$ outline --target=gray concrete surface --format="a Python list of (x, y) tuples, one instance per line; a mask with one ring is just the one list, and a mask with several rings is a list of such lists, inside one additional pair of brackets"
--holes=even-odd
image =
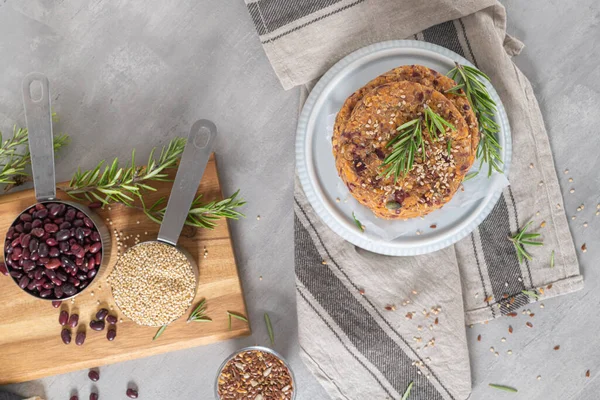
[[(57, 178), (68, 179), (76, 167), (89, 168), (101, 159), (116, 156), (126, 159), (134, 146), (140, 156), (174, 136), (186, 134), (192, 122), (201, 117), (213, 119), (221, 131), (217, 151), (225, 193), (231, 193), (239, 188), (249, 203), (245, 210), (248, 219), (230, 224), (254, 333), (251, 337), (108, 366), (101, 368), (102, 379), (92, 386), (85, 370), (3, 388), (25, 396), (40, 394), (49, 399), (67, 399), (75, 388), (84, 399), (94, 385), (103, 399), (122, 399), (128, 382), (137, 383), (142, 399), (212, 399), (215, 374), (221, 360), (232, 351), (245, 345), (269, 343), (262, 316), (268, 310), (277, 336), (275, 348), (291, 360), (300, 389), (298, 400), (325, 400), (327, 395), (299, 360), (293, 279), (292, 215), (293, 149), (298, 92), (284, 92), (274, 76), (242, 2), (202, 1), (197, 0), (125, 2), (58, 0), (1, 0), (0, 5), (0, 131), (24, 122), (20, 94), (20, 81), (28, 71), (39, 70), (49, 75), (53, 90), (54, 109), (60, 116), (58, 130), (71, 134), (72, 144), (57, 160)], [(598, 122), (600, 118), (600, 69), (599, 65), (600, 11), (596, 0), (562, 2), (505, 0), (509, 18), (509, 31), (528, 45), (515, 62), (533, 82), (547, 124), (569, 215), (577, 215), (571, 226), (577, 246), (587, 242), (588, 252), (579, 256), (587, 288), (582, 292), (546, 301), (544, 310), (533, 305), (535, 330), (518, 329), (512, 336), (506, 331), (509, 324), (521, 328), (527, 317), (500, 320), (468, 329), (474, 390), (471, 399), (597, 399), (600, 384), (600, 348), (597, 334), (600, 324), (598, 283), (600, 274), (594, 262), (600, 258), (600, 216), (594, 216), (600, 197)], [(518, 395), (491, 391), (486, 385), (491, 382), (519, 387)], [(497, 358), (488, 350), (492, 345), (501, 353)], [(586, 208), (581, 212), (574, 211), (582, 202)], [(591, 369), (591, 378), (585, 379), (585, 370)]]

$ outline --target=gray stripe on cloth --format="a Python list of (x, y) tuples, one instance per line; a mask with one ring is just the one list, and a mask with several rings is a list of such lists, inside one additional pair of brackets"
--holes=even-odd
[[(528, 297), (520, 292), (525, 288), (515, 248), (507, 239), (510, 234), (510, 221), (504, 194), (484, 222), (478, 227), (482, 243), (484, 263), (483, 270), (489, 276), (494, 297), (499, 303), (506, 305), (500, 309), (502, 314), (506, 314), (519, 307), (529, 302)], [(469, 57), (477, 67), (476, 59), (463, 23), (459, 18), (461, 29), (466, 41), (467, 49), (464, 49), (459, 40), (457, 30), (453, 20), (436, 25), (423, 31), (424, 40), (447, 48), (464, 57)], [(520, 226), (510, 186), (507, 190), (511, 197), (510, 204), (514, 207), (516, 226)], [(481, 275), (482, 264), (480, 265), (476, 247), (473, 240), (473, 251), (477, 259), (479, 271)], [(509, 300), (503, 298), (505, 293), (510, 296), (515, 295), (514, 303), (507, 307)], [(528, 262), (526, 265), (530, 282), (532, 281)], [(487, 295), (482, 276), (482, 288)], [(492, 313), (495, 317), (495, 311), (492, 307)]]
[[(274, 31), (282, 27), (318, 11), (344, 1), (342, 0), (305, 0), (301, 1), (287, 0), (258, 0), (260, 1), (246, 4), (251, 15), (257, 31), (260, 35), (264, 35)], [(347, 8), (349, 5), (334, 10), (326, 15), (328, 16)], [(316, 22), (319, 19), (313, 19), (310, 23)]]
[(271, 43), (289, 34), (299, 30), (319, 21), (346, 10), (357, 5), (366, 1), (367, 0), (356, 0), (355, 2), (345, 5), (330, 12), (323, 15), (318, 16), (313, 19), (292, 28), (277, 35), (266, 40), (262, 40), (261, 44)]
[[(526, 304), (527, 296), (521, 293), (525, 288), (521, 271), (514, 246), (508, 239), (511, 234), (510, 228), (507, 222), (509, 218), (507, 205), (504, 196), (501, 196), (489, 216), (483, 221), (479, 227), (485, 261), (487, 266), (494, 297), (500, 303), (506, 306), (501, 308), (502, 314), (506, 314), (520, 306)], [(507, 306), (510, 300), (502, 298), (505, 293), (509, 295), (519, 294), (515, 298), (514, 305)]]
[(359, 303), (327, 265), (322, 265), (322, 259), (308, 232), (295, 215), (295, 269), (297, 278), (366, 359), (370, 361), (399, 393), (403, 393), (408, 383), (413, 381), (415, 385), (412, 392), (415, 397), (423, 396), (429, 400), (437, 399), (442, 400), (443, 397), (425, 376), (418, 374), (418, 368), (412, 365), (412, 360), (383, 330), (369, 312)]

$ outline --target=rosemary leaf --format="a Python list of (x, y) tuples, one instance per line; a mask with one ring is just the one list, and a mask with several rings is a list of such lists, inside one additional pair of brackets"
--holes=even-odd
[(529, 240), (537, 238), (541, 236), (539, 233), (526, 233), (527, 229), (531, 225), (532, 221), (530, 221), (516, 234), (508, 238), (513, 244), (517, 253), (519, 263), (522, 263), (525, 259), (532, 260), (531, 256), (525, 249), (524, 245), (537, 246), (542, 246), (544, 242)]
[(411, 390), (413, 386), (414, 382), (411, 381), (405, 391), (401, 399), (402, 400), (407, 400), (409, 397)]
[(550, 264), (550, 268), (554, 268), (555, 264), (555, 252), (553, 249), (551, 253)]
[(154, 341), (155, 340), (161, 336), (167, 327), (169, 325), (162, 325), (158, 330), (152, 340)]
[(357, 219), (353, 211), (352, 215), (355, 225), (358, 227), (361, 232), (364, 232), (365, 229), (361, 222)]
[(245, 322), (248, 322), (248, 319), (244, 316), (235, 312), (227, 311), (227, 312), (229, 319), (229, 330), (231, 330), (231, 319), (232, 317)]
[(265, 312), (264, 317), (267, 328), (270, 340), (271, 346), (275, 345), (274, 344), (274, 335), (272, 326), (270, 318), (267, 312), (266, 314)]
[(188, 318), (187, 323), (192, 322), (212, 322), (212, 319), (205, 315), (206, 309), (206, 299), (202, 299), (200, 302), (192, 312)]
[(478, 171), (473, 171), (475, 172), (470, 172), (466, 174), (463, 180), (463, 182), (467, 181), (473, 178), (478, 175)]
[(522, 290), (522, 293), (532, 298), (536, 299), (536, 300), (540, 298), (540, 296), (536, 293), (533, 291), (526, 290)]
[(493, 384), (490, 383), (489, 386), (496, 389), (514, 393), (517, 393), (518, 391), (517, 389), (503, 385)]

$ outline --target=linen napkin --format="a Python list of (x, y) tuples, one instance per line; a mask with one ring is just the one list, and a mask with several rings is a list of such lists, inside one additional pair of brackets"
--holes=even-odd
[[(430, 254), (413, 257), (387, 257), (364, 251), (343, 240), (322, 223), (309, 205), (297, 178), (295, 188), (295, 262), (301, 353), (306, 363), (333, 399), (400, 399), (410, 381), (414, 382), (410, 399), (467, 399), (471, 389), (469, 360), (464, 325), (509, 315), (533, 300), (522, 290), (537, 290), (542, 299), (573, 292), (583, 287), (574, 245), (568, 227), (548, 139), (538, 105), (529, 82), (510, 59), (524, 47), (520, 41), (506, 34), (506, 17), (504, 7), (495, 1), (411, 0), (308, 0), (301, 2), (286, 0), (246, 1), (267, 55), (284, 88), (300, 87), (304, 99), (316, 79), (341, 58), (355, 50), (373, 43), (394, 39), (425, 40), (448, 48), (466, 58), (489, 75), (508, 113), (513, 137), (513, 156), (509, 176), (510, 183), (485, 221), (471, 234), (453, 246)], [(528, 248), (534, 259), (519, 264), (515, 249), (507, 237), (531, 220), (533, 227), (543, 235), (544, 247)], [(553, 269), (550, 264), (552, 249), (555, 253)]]

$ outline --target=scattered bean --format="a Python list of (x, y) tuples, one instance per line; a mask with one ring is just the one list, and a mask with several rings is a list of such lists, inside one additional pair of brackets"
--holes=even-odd
[(126, 394), (129, 398), (133, 398), (134, 399), (138, 398), (138, 394), (137, 390), (130, 388), (128, 390), (127, 388)]
[(94, 320), (89, 323), (90, 328), (96, 331), (100, 331), (104, 330), (105, 326), (105, 322), (102, 320)]
[(99, 395), (96, 393), (91, 393), (89, 399), (90, 400), (97, 400), (99, 399)]
[(77, 314), (71, 314), (71, 315), (68, 320), (68, 325), (73, 328), (74, 328), (78, 325), (79, 319), (79, 315)]
[(66, 325), (69, 319), (69, 315), (67, 311), (66, 310), (62, 310), (59, 315), (59, 324), (62, 326)]
[(106, 316), (107, 316), (109, 311), (107, 309), (103, 308), (99, 310), (96, 315), (96, 319), (100, 320), (104, 320)]
[(74, 396), (71, 396), (69, 400), (79, 400), (79, 397), (76, 395), (72, 395)]
[(82, 331), (77, 333), (75, 340), (76, 345), (80, 346), (84, 344), (86, 336), (86, 333)]
[(117, 333), (115, 327), (114, 329), (114, 326), (107, 331), (107, 335), (106, 336), (109, 341), (113, 341), (116, 337)]
[(117, 323), (117, 317), (113, 315), (107, 315), (105, 319), (109, 324), (113, 325)]
[(71, 334), (70, 330), (66, 329), (63, 329), (61, 332), (61, 338), (64, 344), (69, 344), (71, 341)]
[(98, 371), (96, 370), (90, 370), (88, 374), (89, 379), (95, 382), (99, 380), (100, 379), (100, 375)]
[(52, 306), (55, 308), (59, 308), (62, 303), (62, 301), (52, 301)]

